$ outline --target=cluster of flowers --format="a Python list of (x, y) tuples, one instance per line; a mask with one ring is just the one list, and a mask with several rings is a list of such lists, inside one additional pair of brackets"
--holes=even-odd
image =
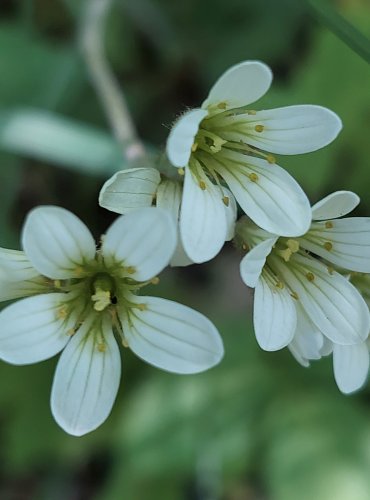
[[(333, 353), (335, 379), (342, 392), (351, 392), (361, 387), (367, 376), (369, 362), (370, 234), (370, 218), (343, 218), (360, 202), (356, 194), (346, 191), (332, 193), (311, 208), (307, 197), (295, 180), (277, 164), (273, 154), (294, 154), (314, 151), (332, 142), (341, 129), (340, 118), (324, 107), (308, 105), (257, 111), (249, 106), (268, 91), (272, 78), (270, 69), (261, 62), (247, 61), (231, 68), (216, 83), (201, 108), (188, 111), (174, 124), (167, 141), (167, 155), (176, 175), (164, 176), (155, 168), (134, 168), (118, 172), (103, 185), (99, 200), (100, 205), (121, 215), (96, 245), (89, 230), (76, 216), (61, 208), (49, 206), (36, 208), (27, 216), (22, 235), (23, 251), (0, 249), (1, 301), (22, 299), (6, 307), (0, 314), (0, 358), (14, 364), (34, 363), (51, 357), (63, 350), (57, 366), (52, 389), (51, 404), (53, 415), (62, 428), (73, 435), (82, 435), (98, 427), (109, 415), (118, 390), (121, 364), (117, 339), (148, 363), (171, 372), (184, 374), (201, 372), (217, 364), (223, 356), (223, 344), (217, 329), (206, 317), (190, 308), (168, 300), (140, 295), (141, 287), (158, 282), (157, 274), (167, 265), (181, 266), (208, 261), (218, 253), (226, 241), (231, 240), (246, 253), (240, 264), (241, 276), (246, 285), (255, 289), (254, 322), (257, 341), (264, 350), (273, 351), (288, 346), (295, 358), (305, 367), (310, 361)], [(237, 202), (245, 214), (237, 221)]]

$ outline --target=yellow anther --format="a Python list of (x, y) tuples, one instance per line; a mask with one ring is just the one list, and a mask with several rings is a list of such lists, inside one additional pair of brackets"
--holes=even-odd
[(57, 319), (64, 319), (67, 317), (68, 313), (68, 307), (65, 305), (63, 305), (57, 309), (56, 313)]
[(248, 244), (244, 243), (242, 245), (242, 249), (245, 251), (249, 251), (250, 248)]
[(159, 277), (154, 277), (153, 279), (152, 277), (151, 284), (156, 285), (158, 284), (160, 280)]
[(263, 132), (263, 131), (265, 127), (262, 125), (259, 124), (254, 127), (256, 132), (260, 132), (259, 133)]
[(297, 240), (289, 239), (288, 239), (286, 243), (287, 247), (290, 249), (292, 253), (294, 253), (298, 252), (299, 248), (299, 243)]
[(206, 185), (204, 181), (200, 180), (199, 182), (199, 186), (202, 190), (206, 190)]
[(122, 340), (122, 343), (123, 347), (128, 348), (129, 346), (129, 345), (124, 337)]
[(81, 276), (83, 272), (83, 268), (81, 266), (77, 266), (74, 270), (74, 274), (77, 276)]
[(186, 175), (185, 174), (185, 172), (184, 168), (178, 168), (178, 174), (182, 176)]
[(329, 229), (333, 228), (333, 222), (329, 221), (327, 221), (325, 222), (325, 226), (328, 230)]
[(127, 266), (125, 269), (128, 274), (134, 274), (136, 272), (136, 268), (133, 266)]
[(310, 282), (314, 281), (315, 277), (313, 273), (312, 272), (308, 272), (306, 273), (306, 277)]
[(106, 344), (104, 342), (101, 342), (97, 343), (97, 348), (99, 352), (105, 352), (107, 348)]
[(222, 199), (223, 202), (226, 207), (230, 206), (229, 205), (229, 198), (228, 196), (224, 196)]
[(217, 108), (219, 109), (226, 110), (227, 106), (227, 103), (225, 102), (221, 102), (217, 104)]
[(95, 294), (91, 296), (91, 300), (96, 303), (94, 303), (94, 309), (99, 312), (103, 311), (105, 308), (111, 304), (111, 296), (110, 291), (106, 291), (99, 288), (97, 288)]
[(256, 115), (256, 111), (254, 110), (246, 110), (246, 113), (249, 115)]
[(294, 291), (290, 293), (290, 296), (296, 300), (299, 300), (299, 296), (298, 296), (297, 292)]
[(331, 251), (333, 247), (332, 243), (328, 241), (327, 241), (323, 244), (324, 248), (328, 251)]
[(285, 286), (283, 282), (279, 281), (278, 281), (275, 286), (279, 289), (284, 289)]
[(60, 288), (61, 286), (61, 280), (57, 279), (58, 280), (54, 280), (53, 283), (55, 288)]
[(249, 179), (253, 182), (257, 182), (259, 179), (258, 175), (255, 173), (253, 172), (248, 175)]
[(266, 157), (266, 161), (270, 164), (275, 164), (276, 162), (276, 160), (274, 156), (272, 155), (267, 155)]
[(143, 311), (147, 310), (147, 305), (143, 303), (140, 303), (135, 306), (140, 310)]
[[(334, 271), (334, 269), (330, 266), (328, 266), (327, 269), (329, 274), (332, 275), (333, 275)], [(352, 273), (351, 274), (352, 276)]]
[(196, 151), (198, 147), (198, 143), (195, 142), (195, 144), (194, 142), (191, 148), (191, 151), (194, 152)]
[(76, 330), (73, 328), (72, 328), (68, 330), (67, 329), (66, 334), (68, 336), (73, 336), (75, 334)]

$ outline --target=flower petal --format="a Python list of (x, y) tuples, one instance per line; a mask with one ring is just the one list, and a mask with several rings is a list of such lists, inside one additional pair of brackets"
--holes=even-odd
[(307, 250), (320, 256), (332, 263), (338, 266), (348, 270), (366, 273), (370, 273), (370, 218), (360, 217), (313, 223), (309, 231), (304, 237), (299, 239), (300, 245)]
[(256, 101), (262, 97), (270, 87), (272, 79), (272, 73), (269, 67), (261, 62), (257, 61), (245, 61), (230, 68), (219, 78), (211, 89), (207, 98), (202, 105), (203, 109), (213, 107), (212, 112), (220, 104), (224, 104), (220, 109), (220, 113), (225, 109), (236, 108), (247, 105)]
[(178, 220), (182, 194), (182, 187), (179, 182), (166, 179), (161, 182), (158, 188), (156, 202), (156, 206), (168, 211), (172, 216), (177, 228), (177, 245), (174, 253), (169, 264), (174, 267), (184, 267), (193, 264), (193, 262), (187, 255), (183, 247), (180, 234)]
[(292, 291), (296, 293), (301, 304), (306, 313), (319, 330), (333, 342), (343, 345), (352, 345), (360, 342), (367, 337), (370, 327), (369, 311), (363, 298), (353, 285), (337, 272), (328, 269), (323, 264), (312, 257), (293, 253), (288, 263), (284, 263), (282, 259), (271, 254), (269, 261), (275, 271), (279, 273)]
[(116, 173), (103, 185), (99, 195), (99, 205), (111, 211), (121, 214), (125, 214), (142, 207), (151, 206), (158, 186), (160, 182), (160, 175), (157, 169), (153, 168), (132, 168), (134, 169), (123, 170)]
[(36, 294), (43, 293), (49, 291), (49, 287), (44, 277), (40, 275), (23, 252), (19, 251), (0, 248), (0, 280), (1, 284), (0, 291), (0, 301), (5, 301)]
[(194, 140), (199, 128), (200, 122), (207, 116), (208, 112), (207, 110), (197, 108), (189, 111), (184, 114), (176, 121), (171, 130), (167, 141), (166, 150), (170, 163), (176, 167), (186, 167), (189, 161)]
[(369, 369), (369, 350), (366, 342), (362, 342), (351, 346), (334, 345), (333, 356), (333, 360), (334, 374), (336, 382), (340, 391), (346, 394), (353, 392), (359, 389), (366, 381)]
[(264, 160), (231, 151), (222, 153), (223, 160), (214, 164), (214, 168), (225, 180), (244, 212), (258, 225), (267, 231), (283, 236), (296, 236), (306, 233), (311, 221), (311, 209), (307, 197), (297, 182), (283, 169), (276, 165), (270, 165)]
[(329, 144), (336, 138), (342, 127), (341, 121), (335, 113), (324, 107), (312, 105), (299, 105), (259, 111), (254, 114), (240, 114), (227, 119), (231, 126), (229, 131), (225, 126), (221, 134), (224, 139), (238, 142), (242, 141), (266, 151), (273, 153), (288, 155), (299, 154), (315, 151)]
[(71, 316), (67, 317), (57, 312), (64, 310), (66, 302), (66, 295), (61, 293), (50, 293), (27, 298), (10, 305), (0, 312), (0, 357), (5, 361), (18, 365), (35, 363), (50, 358), (62, 350), (69, 340), (68, 332), (75, 324), (75, 318)]
[(235, 232), (235, 227), (237, 216), (237, 210), (238, 212), (237, 204), (235, 198), (231, 192), (231, 191), (223, 187), (224, 194), (228, 200), (228, 206), (225, 205), (224, 208), (226, 216), (227, 232), (225, 240), (230, 242), (234, 238)]
[(257, 245), (253, 248), (245, 255), (240, 264), (240, 271), (241, 277), (244, 283), (249, 287), (254, 288), (257, 284), (261, 274), (267, 258), (271, 251), (278, 238), (277, 236), (273, 238), (269, 238), (263, 241)]
[(102, 252), (105, 262), (108, 266), (120, 266), (133, 268), (129, 273), (130, 277), (137, 281), (145, 281), (155, 276), (169, 263), (176, 246), (176, 227), (170, 214), (161, 208), (147, 207), (118, 218), (109, 228), (103, 240), (102, 247)]
[(319, 221), (338, 218), (348, 214), (359, 204), (360, 200), (358, 195), (349, 191), (337, 191), (330, 194), (312, 206), (312, 220)]
[(58, 363), (54, 378), (51, 396), (51, 407), (53, 415), (56, 421), (66, 432), (75, 436), (81, 436), (95, 429), (105, 421), (111, 410), (118, 390), (120, 379), (121, 363), (119, 349), (113, 334), (108, 316), (104, 316), (102, 322), (97, 325), (93, 317), (85, 322), (71, 340), (62, 354)]
[(145, 310), (131, 308), (128, 313), (122, 308), (120, 316), (124, 337), (132, 351), (144, 360), (153, 365), (170, 372), (185, 374), (197, 373), (209, 369), (218, 363), (224, 355), (223, 346), (221, 338), (216, 328), (205, 316), (190, 308), (172, 301), (154, 297), (136, 297), (137, 302), (145, 305)]
[(309, 360), (319, 360), (322, 356), (322, 349), (324, 345), (324, 341), (325, 337), (323, 335), (312, 322), (308, 317), (298, 301), (296, 302), (297, 312), (297, 328), (293, 340), (288, 346), (291, 352), (296, 359), (302, 366), (307, 367), (309, 366)]
[[(225, 211), (225, 206), (222, 200), (222, 195), (218, 187), (213, 184), (206, 176), (200, 167), (197, 172), (198, 180), (188, 167), (185, 172), (183, 195), (180, 219), (180, 233), (182, 242), (186, 253), (193, 262), (199, 263), (207, 261), (211, 259), (217, 255), (221, 249), (226, 239), (228, 230)], [(204, 189), (200, 188), (199, 181), (203, 183)]]
[(41, 274), (54, 279), (66, 279), (81, 276), (81, 267), (94, 258), (96, 249), (94, 240), (90, 232), (81, 220), (72, 213), (60, 207), (52, 206), (42, 206), (34, 209), (29, 213), (24, 225), (22, 237), (22, 244), (26, 254), (32, 264)]
[(271, 279), (265, 269), (260, 279), (256, 285), (254, 299), (254, 310), (253, 319), (256, 338), (261, 348), (267, 351), (273, 351), (278, 350), (288, 345), (292, 340), (296, 329), (297, 321), (297, 315), (294, 300), (290, 295), (288, 289), (278, 287)]

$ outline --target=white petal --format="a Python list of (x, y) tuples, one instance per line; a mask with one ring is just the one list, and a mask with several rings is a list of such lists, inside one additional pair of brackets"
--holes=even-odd
[(58, 310), (66, 305), (66, 295), (61, 293), (50, 293), (27, 298), (16, 302), (3, 309), (0, 314), (0, 358), (10, 363), (19, 365), (35, 363), (50, 358), (62, 350), (69, 340), (68, 331), (73, 328), (75, 319), (72, 317), (64, 319), (58, 316)]
[(166, 149), (168, 158), (171, 164), (177, 167), (185, 167), (189, 161), (194, 140), (199, 128), (200, 122), (207, 116), (208, 111), (201, 109), (194, 109), (189, 111), (183, 115), (176, 121), (171, 130), (167, 142)]
[(309, 360), (318, 360), (323, 356), (321, 351), (324, 345), (324, 341), (325, 337), (321, 333), (308, 317), (298, 302), (296, 302), (297, 312), (297, 328), (293, 339), (289, 346), (289, 348), (293, 355), (299, 363), (306, 367), (309, 367)]
[(245, 255), (240, 264), (240, 271), (241, 277), (244, 283), (248, 286), (253, 288), (256, 286), (261, 274), (266, 261), (267, 256), (269, 255), (278, 237), (273, 237), (275, 238), (270, 238), (263, 241), (253, 248)]
[(168, 211), (173, 217), (173, 219), (177, 227), (177, 245), (174, 253), (169, 264), (174, 267), (184, 267), (194, 263), (187, 255), (183, 247), (180, 234), (178, 220), (182, 194), (182, 187), (179, 182), (166, 179), (161, 182), (158, 188), (156, 202), (156, 206)]
[(288, 345), (293, 338), (296, 329), (297, 319), (296, 308), (293, 299), (286, 288), (278, 288), (275, 284), (271, 282), (265, 271), (263, 272), (261, 278), (256, 285), (254, 299), (254, 312), (253, 319), (256, 338), (261, 348), (267, 351), (273, 351), (278, 350)]
[[(232, 131), (223, 133), (222, 137), (227, 140), (242, 141), (266, 151), (273, 153), (289, 155), (312, 152), (324, 147), (335, 139), (342, 127), (341, 121), (337, 115), (328, 109), (320, 106), (308, 105), (298, 105), (268, 110), (258, 111), (253, 115), (240, 115), (235, 117), (238, 122), (234, 124)], [(259, 125), (264, 129), (259, 132), (254, 128)]]
[(224, 195), (228, 198), (229, 202), (227, 206), (224, 206), (226, 216), (227, 232), (225, 240), (230, 242), (234, 238), (235, 232), (235, 227), (237, 216), (237, 210), (238, 212), (237, 204), (235, 198), (232, 193), (228, 189), (223, 187)]
[(81, 275), (81, 267), (94, 258), (96, 249), (94, 240), (90, 232), (81, 220), (72, 213), (60, 207), (52, 206), (42, 206), (34, 209), (29, 213), (24, 225), (22, 237), (22, 244), (26, 254), (32, 264), (41, 274), (54, 279), (66, 279)]
[(100, 192), (99, 199), (99, 205), (111, 211), (121, 214), (126, 214), (139, 208), (151, 206), (158, 186), (160, 182), (160, 175), (157, 169), (151, 168), (134, 168), (120, 171), (113, 175), (103, 186)]
[(103, 324), (98, 326), (90, 321), (85, 323), (73, 337), (62, 354), (57, 366), (54, 378), (51, 397), (51, 407), (53, 415), (58, 424), (68, 433), (76, 436), (80, 436), (94, 430), (106, 420), (112, 408), (119, 387), (121, 365), (119, 349), (112, 332), (109, 319), (104, 317)]
[(330, 194), (312, 206), (312, 219), (318, 221), (339, 218), (351, 212), (359, 204), (360, 200), (358, 195), (349, 191), (337, 191)]
[(114, 265), (134, 268), (136, 272), (130, 272), (129, 276), (137, 281), (145, 281), (152, 278), (168, 265), (176, 246), (176, 227), (170, 214), (162, 209), (151, 207), (139, 209), (127, 215), (119, 217), (110, 227), (104, 237), (102, 247), (102, 254), (107, 265)]
[[(221, 103), (225, 105), (227, 109), (245, 106), (258, 100), (265, 94), (271, 85), (272, 77), (272, 72), (268, 66), (258, 61), (245, 61), (229, 68), (216, 82), (211, 89), (207, 99), (202, 103), (202, 108), (217, 107)], [(223, 111), (224, 107), (219, 110)]]
[[(242, 209), (254, 222), (265, 230), (283, 236), (297, 236), (306, 233), (311, 223), (311, 209), (307, 197), (297, 182), (283, 169), (276, 165), (270, 165), (264, 160), (229, 151), (223, 153), (223, 164), (215, 162), (215, 169), (224, 178)], [(251, 180), (250, 174), (259, 176), (256, 181)]]
[[(363, 273), (370, 273), (370, 218), (359, 217), (355, 218), (349, 218), (330, 221), (328, 228), (328, 223), (321, 222), (313, 223), (310, 230), (304, 237), (299, 240), (301, 246), (309, 251), (318, 255), (330, 262), (342, 268)], [(329, 245), (330, 251), (325, 247)]]
[(221, 338), (216, 328), (205, 316), (190, 308), (172, 301), (153, 297), (137, 297), (135, 301), (145, 305), (145, 310), (141, 310), (132, 308), (129, 312), (122, 310), (120, 316), (124, 337), (132, 351), (144, 360), (153, 365), (170, 372), (185, 374), (196, 373), (209, 369), (218, 363), (223, 356), (223, 346)]
[(40, 294), (48, 291), (49, 287), (45, 278), (40, 275), (38, 271), (34, 268), (24, 252), (0, 248), (0, 280), (1, 284), (0, 291), (0, 301), (5, 301), (36, 294)]
[[(343, 345), (351, 345), (362, 341), (367, 337), (370, 327), (370, 320), (368, 308), (360, 293), (342, 276), (336, 272), (327, 269), (323, 264), (312, 257), (295, 254), (292, 255), (288, 264), (284, 263), (282, 259), (273, 255), (269, 256), (269, 262), (289, 286), (293, 292), (297, 293), (301, 304), (306, 313), (319, 330), (333, 342)], [(314, 277), (313, 281), (307, 278), (307, 273), (312, 273)]]
[(222, 194), (219, 188), (212, 183), (199, 167), (197, 174), (204, 183), (206, 189), (201, 189), (199, 182), (190, 169), (186, 169), (185, 176), (180, 219), (180, 232), (183, 245), (186, 253), (193, 262), (199, 263), (207, 261), (211, 259), (217, 255), (221, 249), (226, 239), (228, 230), (225, 211), (225, 206), (222, 200)]
[(333, 358), (334, 376), (339, 389), (346, 394), (350, 393), (359, 389), (366, 381), (369, 369), (369, 350), (365, 342), (359, 344), (348, 346), (334, 345)]

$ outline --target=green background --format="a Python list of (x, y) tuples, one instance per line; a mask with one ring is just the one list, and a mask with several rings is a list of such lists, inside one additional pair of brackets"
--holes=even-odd
[[(261, 352), (256, 343), (251, 323), (251, 292), (241, 283), (238, 267), (241, 256), (230, 244), (215, 260), (204, 265), (166, 271), (153, 293), (190, 305), (211, 317), (223, 335), (226, 349), (225, 361), (209, 372), (195, 376), (173, 376), (146, 365), (124, 349), (122, 383), (113, 412), (105, 424), (91, 434), (81, 438), (68, 437), (54, 422), (49, 411), (49, 395), (56, 359), (23, 368), (0, 364), (0, 499), (9, 500), (298, 500), (370, 500), (370, 392), (367, 386), (359, 394), (343, 397), (335, 386), (330, 358), (320, 361), (307, 370), (297, 364), (287, 350), (276, 353)], [(117, 0), (109, 16), (105, 43), (110, 64), (126, 96), (141, 138), (152, 148), (163, 147), (172, 121), (187, 107), (198, 106), (217, 77), (231, 65), (246, 59), (261, 59), (271, 66), (275, 76), (272, 88), (257, 108), (309, 103), (330, 107), (341, 116), (345, 128), (331, 146), (312, 154), (277, 159), (299, 180), (313, 202), (336, 189), (353, 189), (363, 198), (357, 215), (370, 214), (369, 142), (370, 138), (370, 67), (312, 16), (303, 1), (291, 0), (209, 0), (176, 2), (172, 0)], [(74, 0), (2, 0), (0, 7), (0, 245), (18, 249), (21, 224), (29, 208), (42, 204), (56, 204), (75, 211), (99, 236), (116, 216), (97, 206), (97, 195), (102, 184), (115, 170), (126, 167), (90, 81), (77, 41), (86, 2)], [(370, 35), (370, 6), (368, 0), (344, 0), (331, 4), (365, 34)]]

